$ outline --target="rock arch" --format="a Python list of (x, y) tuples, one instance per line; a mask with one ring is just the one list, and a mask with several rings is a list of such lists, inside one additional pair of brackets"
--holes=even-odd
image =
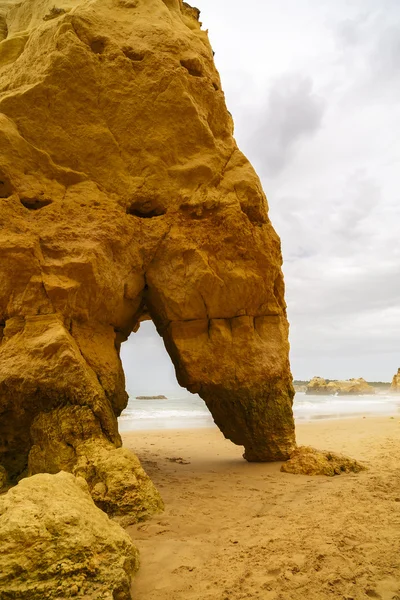
[(245, 447), (245, 457), (251, 461), (284, 460), (294, 447), (293, 394), (288, 358), (288, 335), (279, 239), (268, 218), (266, 199), (255, 171), (237, 147), (206, 32), (201, 31), (197, 12), (183, 3), (158, 0), (98, 0), (89, 4), (66, 1), (62, 11), (47, 20), (53, 1), (24, 0), (7, 10), (8, 42), (23, 31), (28, 40), (21, 54), (0, 67), (0, 179), (3, 191), (0, 198), (0, 461), (12, 481), (26, 474), (63, 469), (85, 475), (97, 503), (112, 513), (119, 506), (138, 506), (138, 494), (145, 494), (142, 504), (155, 510), (161, 501), (138, 465), (122, 448), (116, 419), (127, 402), (119, 346), (147, 314), (152, 317), (174, 363), (180, 385), (201, 395), (226, 437)]

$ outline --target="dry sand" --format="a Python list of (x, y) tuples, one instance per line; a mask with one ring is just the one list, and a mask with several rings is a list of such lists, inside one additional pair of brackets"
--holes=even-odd
[[(225, 440), (217, 429), (135, 432), (124, 434), (124, 444), (136, 451), (146, 470), (158, 487), (165, 501), (165, 513), (128, 529), (140, 550), (142, 565), (133, 585), (134, 600), (226, 600), (257, 599), (274, 600), (367, 599), (400, 600), (400, 419), (396, 418), (362, 418), (301, 424), (297, 426), (298, 443), (345, 453), (364, 462), (369, 467), (367, 472), (330, 478), (293, 475), (279, 472), (280, 464), (249, 464), (241, 458), (242, 449)], [(184, 464), (169, 459), (183, 459)]]

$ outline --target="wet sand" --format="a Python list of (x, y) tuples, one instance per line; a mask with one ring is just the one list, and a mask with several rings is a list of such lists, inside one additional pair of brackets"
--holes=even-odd
[(128, 529), (140, 551), (142, 565), (133, 585), (133, 599), (138, 600), (231, 600), (253, 599), (274, 600), (369, 599), (400, 600), (400, 418), (363, 418), (303, 423), (297, 426), (298, 443), (344, 453), (365, 463), (369, 470), (359, 474), (343, 475), (332, 478), (302, 476), (280, 473), (280, 464), (249, 464), (241, 458), (243, 449), (224, 439), (217, 429), (133, 432), (123, 434), (124, 445), (138, 453), (144, 467), (161, 492), (166, 505), (165, 512)]

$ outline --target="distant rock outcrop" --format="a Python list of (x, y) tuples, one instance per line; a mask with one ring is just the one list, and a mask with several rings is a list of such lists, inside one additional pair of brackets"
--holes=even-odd
[(0, 597), (5, 599), (34, 600), (55, 600), (74, 597), (101, 600), (131, 600), (130, 589), (131, 578), (139, 566), (138, 553), (129, 536), (120, 526), (109, 519), (106, 514), (94, 505), (85, 480), (64, 472), (54, 475), (42, 474), (24, 479), (16, 486), (0, 497)]
[(141, 400), (150, 400), (154, 399), (159, 400), (167, 400), (167, 397), (164, 395), (158, 395), (154, 396), (136, 396), (136, 399)]
[(329, 381), (329, 382), (319, 377), (314, 377), (307, 386), (306, 390), (306, 394), (313, 395), (360, 395), (369, 394), (367, 395), (375, 394), (375, 388), (370, 385), (362, 378), (346, 380)]
[[(122, 451), (117, 419), (128, 401), (119, 353), (120, 346), (145, 318), (153, 319), (175, 366), (180, 384), (203, 398), (226, 437), (245, 448), (245, 457), (252, 461), (286, 460), (295, 445), (292, 405), (293, 391), (288, 358), (289, 347), (280, 241), (269, 220), (267, 202), (258, 177), (235, 143), (231, 116), (227, 110), (207, 33), (201, 29), (197, 11), (180, 0), (91, 0), (64, 0), (56, 7), (53, 0), (0, 0), (0, 138), (0, 461), (12, 483), (25, 475), (66, 470), (84, 476), (98, 505), (113, 514), (128, 480), (132, 494), (124, 496), (124, 511), (136, 513), (135, 500), (142, 497), (139, 515), (161, 507), (161, 502), (129, 454)], [(143, 496), (133, 490), (143, 486)]]
[(306, 394), (313, 395), (334, 395), (337, 391), (335, 387), (329, 385), (327, 381), (320, 377), (317, 376), (310, 380), (310, 381), (307, 385), (306, 390)]
[(371, 395), (375, 394), (375, 388), (369, 384), (362, 377), (357, 379), (352, 379), (344, 381), (339, 381), (335, 382), (338, 388), (338, 395)]
[(400, 369), (399, 367), (397, 374), (394, 375), (390, 389), (391, 392), (394, 393), (400, 393)]

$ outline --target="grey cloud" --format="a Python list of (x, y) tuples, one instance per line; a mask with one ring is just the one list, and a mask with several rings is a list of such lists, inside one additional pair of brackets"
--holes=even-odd
[[(355, 376), (354, 366), (347, 370), (345, 355), (353, 365), (366, 366), (357, 374), (390, 380), (396, 357), (400, 332), (400, 251), (398, 241), (398, 228), (400, 209), (386, 189), (365, 170), (351, 170), (340, 186), (330, 185), (327, 176), (327, 187), (323, 194), (281, 197), (277, 195), (271, 203), (273, 207), (273, 221), (282, 238), (289, 319), (291, 323), (291, 338), (293, 371), (303, 377), (320, 373), (334, 377), (333, 360), (339, 357), (337, 367), (341, 369), (341, 376)], [(377, 357), (383, 353), (388, 353), (387, 364)]]
[(302, 264), (306, 261), (315, 260), (320, 257), (323, 263), (328, 264), (333, 260), (344, 266), (354, 260), (366, 261), (369, 247), (377, 248), (376, 237), (387, 228), (384, 244), (391, 239), (391, 214), (380, 214), (382, 201), (380, 188), (376, 181), (361, 171), (356, 171), (349, 174), (342, 185), (336, 188), (332, 184), (332, 190), (328, 187), (324, 194), (282, 197), (278, 194), (270, 200), (273, 214), (273, 221), (282, 238), (284, 258), (287, 265)]
[(397, 26), (391, 25), (384, 28), (380, 33), (370, 57), (372, 74), (380, 79), (384, 77), (390, 79), (400, 76), (400, 40), (399, 33), (400, 21)]
[(336, 35), (340, 46), (348, 47), (355, 46), (360, 42), (360, 38), (359, 23), (348, 19), (341, 22), (337, 25)]
[(366, 226), (366, 221), (374, 209), (380, 202), (380, 190), (378, 185), (372, 180), (367, 177), (361, 172), (356, 172), (350, 176), (345, 190), (341, 198), (337, 199), (332, 207), (331, 212), (332, 233), (348, 240), (354, 240), (355, 237), (360, 238), (373, 234), (373, 232), (369, 232)]
[(357, 96), (363, 94), (375, 102), (377, 97), (386, 96), (387, 102), (397, 102), (397, 96), (392, 85), (400, 86), (400, 39), (399, 35), (400, 23), (400, 6), (387, 1), (381, 4), (378, 9), (366, 11), (363, 7), (356, 18), (343, 20), (337, 23), (334, 34), (339, 50), (338, 63), (348, 74), (352, 73), (350, 88)]
[(275, 81), (270, 88), (265, 106), (256, 111), (253, 116), (253, 133), (248, 139), (248, 145), (251, 149), (251, 153), (255, 158), (254, 162), (259, 171), (268, 175), (275, 175), (281, 171), (291, 159), (298, 142), (304, 138), (312, 135), (320, 128), (325, 108), (324, 100), (314, 93), (312, 81), (310, 78), (298, 75), (288, 75)]
[(165, 348), (162, 339), (158, 334), (152, 321), (145, 321), (141, 325), (137, 333), (132, 333), (127, 342), (121, 345), (121, 358), (124, 368), (126, 379), (126, 388), (131, 395), (142, 394), (160, 394), (185, 395), (177, 382), (174, 368)]

